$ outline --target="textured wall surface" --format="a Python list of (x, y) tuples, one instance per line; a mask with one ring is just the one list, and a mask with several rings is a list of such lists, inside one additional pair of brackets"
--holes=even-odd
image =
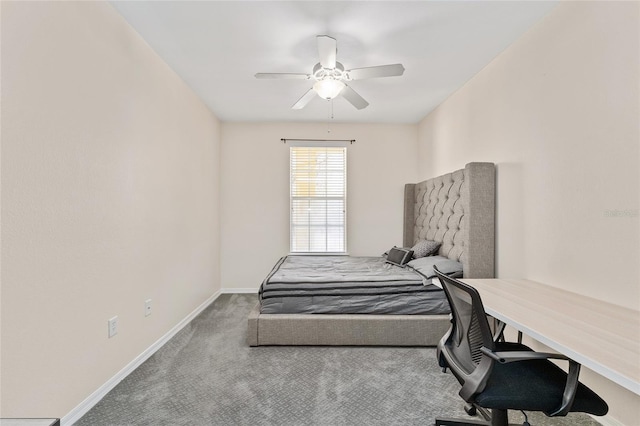
[[(63, 417), (219, 289), (218, 218), (219, 122), (197, 97), (106, 2), (2, 2), (2, 314), (1, 417)], [(117, 314), (120, 328), (115, 338), (107, 339), (107, 319)], [(153, 299), (152, 315), (144, 317), (144, 300)]]
[[(425, 178), (459, 168), (469, 161), (491, 161), (497, 164), (497, 276), (527, 278), (634, 309), (640, 309), (640, 218), (638, 214), (640, 189), (639, 81), (640, 69), (640, 2), (564, 2), (421, 122), (419, 126), (420, 176)], [(583, 377), (601, 392), (612, 408), (612, 415), (627, 424), (637, 424), (640, 400), (637, 396), (587, 371)]]

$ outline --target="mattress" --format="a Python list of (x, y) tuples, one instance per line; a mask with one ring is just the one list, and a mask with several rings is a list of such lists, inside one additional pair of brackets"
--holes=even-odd
[(411, 315), (446, 314), (450, 312), (448, 303), (443, 291), (431, 283), (428, 277), (415, 270), (389, 264), (381, 257), (318, 256), (285, 256), (279, 260), (262, 284), (259, 293), (261, 307), (260, 312), (267, 314), (292, 313), (315, 314), (384, 314)]

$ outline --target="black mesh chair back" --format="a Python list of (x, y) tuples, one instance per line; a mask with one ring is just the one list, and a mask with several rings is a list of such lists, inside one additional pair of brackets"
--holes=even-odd
[(482, 386), (491, 369), (492, 362), (483, 358), (481, 348), (484, 347), (493, 351), (494, 347), (493, 336), (478, 292), (472, 287), (451, 278), (434, 268), (450, 305), (452, 317), (452, 325), (448, 333), (443, 337), (438, 346), (439, 356), (451, 370), (454, 375), (463, 386), (461, 396), (468, 401), (474, 393), (481, 391)]

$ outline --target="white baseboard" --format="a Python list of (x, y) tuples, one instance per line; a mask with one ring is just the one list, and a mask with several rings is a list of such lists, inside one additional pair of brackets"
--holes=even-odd
[(220, 293), (227, 294), (248, 294), (246, 293), (253, 294), (257, 294), (258, 290), (257, 288), (223, 288)]
[(223, 291), (217, 291), (168, 332), (133, 360), (121, 370), (61, 419), (61, 426), (68, 426), (72, 425), (77, 421), (102, 399), (106, 394), (152, 355), (214, 301), (216, 300)]
[(609, 415), (602, 416), (602, 417), (598, 416), (594, 416), (590, 415), (593, 419), (601, 424), (601, 425), (606, 426), (625, 426), (624, 424), (619, 421), (613, 418)]

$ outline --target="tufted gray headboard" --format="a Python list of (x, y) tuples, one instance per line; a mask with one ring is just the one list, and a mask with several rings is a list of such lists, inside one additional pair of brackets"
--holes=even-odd
[(475, 162), (466, 165), (463, 169), (415, 184), (405, 184), (404, 247), (411, 247), (420, 239), (434, 240), (443, 243), (438, 254), (462, 262), (465, 278), (494, 278), (494, 256), (495, 202), (495, 164)]

